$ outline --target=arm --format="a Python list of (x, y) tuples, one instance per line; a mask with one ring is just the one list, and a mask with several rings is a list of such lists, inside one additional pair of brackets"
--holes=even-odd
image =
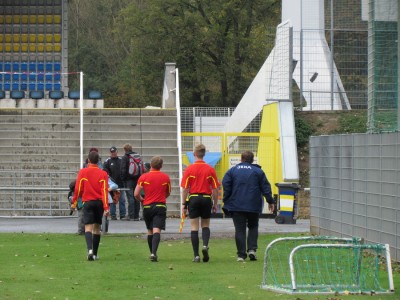
[(141, 192), (143, 188), (143, 187), (139, 182), (136, 186), (135, 190), (134, 191), (134, 196), (138, 201), (143, 202), (144, 200), (142, 196), (141, 197)]
[(225, 203), (230, 200), (229, 199), (232, 193), (232, 178), (230, 174), (229, 169), (228, 171), (223, 178), (222, 182), (223, 190), (223, 202)]
[(272, 195), (271, 185), (270, 184), (264, 172), (263, 173), (261, 179), (261, 190), (263, 195), (266, 199), (268, 203), (269, 210), (273, 212), (275, 208), (275, 200)]
[(212, 189), (212, 193), (213, 207), (212, 209), (213, 213), (216, 213), (218, 208), (218, 188), (214, 188), (216, 189)]

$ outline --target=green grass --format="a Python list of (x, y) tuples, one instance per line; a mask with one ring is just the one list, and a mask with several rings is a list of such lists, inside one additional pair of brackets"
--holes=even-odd
[[(192, 251), (190, 241), (186, 239), (162, 240), (158, 251), (159, 263), (151, 263), (148, 259), (147, 241), (141, 236), (111, 234), (103, 237), (99, 253), (100, 261), (87, 262), (84, 237), (70, 234), (0, 234), (0, 254), (1, 260), (0, 283), (0, 299), (188, 299), (192, 300), (201, 299), (298, 299), (365, 299), (400, 299), (400, 293), (396, 291), (394, 295), (357, 296), (311, 295), (289, 295), (276, 293), (260, 289), (262, 279), (263, 255), (266, 245), (274, 239), (283, 235), (261, 235), (259, 239), (259, 260), (255, 262), (237, 263), (235, 243), (231, 238), (212, 238), (210, 245), (210, 263), (192, 263)], [(395, 287), (400, 285), (400, 274), (394, 273)]]

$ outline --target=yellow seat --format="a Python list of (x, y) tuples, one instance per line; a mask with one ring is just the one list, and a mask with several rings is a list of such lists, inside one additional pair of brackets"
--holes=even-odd
[(36, 41), (36, 34), (29, 34), (29, 39), (30, 43), (35, 43)]
[(46, 15), (46, 23), (48, 24), (52, 24), (53, 22), (53, 16), (51, 15)]
[(44, 34), (38, 34), (37, 37), (37, 42), (39, 43), (43, 43), (45, 39), (44, 36)]
[(61, 43), (55, 43), (54, 46), (54, 52), (61, 52)]
[(21, 46), (21, 52), (28, 52), (28, 44), (26, 43), (22, 43)]
[(23, 43), (27, 43), (28, 41), (28, 34), (21, 34), (21, 42)]
[(13, 23), (16, 24), (20, 23), (20, 15), (13, 15)]
[(56, 24), (61, 24), (61, 15), (54, 15), (53, 18), (53, 22)]
[(30, 15), (29, 18), (29, 23), (32, 24), (36, 24), (36, 19), (37, 21), (36, 15)]
[(0, 34), (0, 43), (2, 43), (4, 39), (4, 35), (2, 34)]
[(6, 15), (5, 18), (5, 23), (8, 24), (12, 24), (12, 16), (10, 15)]
[(44, 44), (37, 44), (37, 51), (40, 52), (44, 52), (44, 47), (45, 49)]
[(21, 18), (21, 23), (24, 24), (28, 24), (29, 20), (29, 16), (27, 15), (22, 15)]
[(10, 34), (5, 34), (5, 39), (4, 39), (6, 43), (11, 43), (12, 39), (12, 35)]
[(4, 16), (2, 15), (0, 15), (0, 24), (3, 24), (4, 22)]
[(4, 48), (6, 49), (3, 49), (7, 52), (11, 52), (12, 48), (12, 44), (8, 43), (6, 43)]
[(13, 42), (15, 43), (19, 43), (20, 41), (20, 35), (18, 34), (14, 34), (13, 37)]
[(20, 48), (20, 44), (13, 44), (13, 52), (19, 52)]
[(46, 47), (46, 52), (52, 52), (53, 50), (53, 45), (51, 44), (46, 44), (45, 49)]
[(36, 44), (29, 44), (29, 51), (32, 52), (36, 52)]
[(61, 41), (61, 34), (54, 34), (54, 42), (56, 43), (60, 43)]
[(46, 42), (46, 43), (50, 43), (53, 42), (53, 35), (51, 34), (46, 34), (45, 38)]
[(0, 44), (0, 52), (3, 52), (3, 44)]
[(43, 15), (38, 15), (37, 18), (37, 23), (40, 24), (44, 24), (45, 22), (45, 16)]

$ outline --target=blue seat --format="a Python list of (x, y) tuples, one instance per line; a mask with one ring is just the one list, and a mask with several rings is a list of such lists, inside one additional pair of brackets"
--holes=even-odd
[(13, 99), (21, 99), (25, 97), (25, 95), (24, 91), (14, 90), (12, 92), (11, 90), (10, 97)]
[(20, 80), (22, 81), (26, 81), (28, 76), (26, 75), (28, 74), (24, 73), (20, 75)]
[(54, 76), (54, 80), (56, 81), (60, 81), (61, 79), (61, 74), (59, 73), (55, 73)]
[(38, 75), (37, 73), (37, 80), (40, 81), (44, 81), (44, 74), (43, 73), (39, 73)]
[(44, 97), (44, 92), (42, 91), (30, 91), (29, 96), (30, 98), (35, 99), (43, 99)]
[(19, 83), (20, 82), (13, 82), (12, 85), (12, 90), (15, 91), (16, 91), (20, 90)]
[(36, 83), (34, 82), (30, 82), (29, 85), (29, 90), (36, 90)]
[(45, 90), (49, 91), (53, 90), (53, 83), (51, 82), (46, 82), (45, 85)]
[(20, 77), (20, 74), (12, 74), (12, 77), (13, 81), (19, 81)]
[(3, 78), (3, 74), (0, 74), (0, 80), (1, 82)]
[(37, 90), (42, 91), (44, 90), (44, 83), (42, 82), (37, 82)]
[(4, 80), (6, 81), (10, 81), (11, 79), (11, 74), (4, 74)]
[(7, 72), (11, 72), (11, 63), (9, 62), (5, 62), (4, 65), (4, 71)]
[(20, 66), (20, 70), (23, 72), (27, 72), (28, 68), (28, 63), (26, 62), (21, 62)]
[(60, 72), (61, 70), (61, 63), (59, 62), (55, 62), (54, 65), (54, 72)]
[(68, 94), (68, 98), (76, 100), (76, 99), (80, 99), (80, 92), (78, 91), (69, 91)]
[(13, 62), (12, 67), (13, 65), (13, 71), (15, 72), (19, 72), (20, 70), (20, 66), (19, 62)]
[(49, 98), (56, 100), (64, 98), (64, 92), (62, 91), (50, 91), (49, 94)]
[(3, 71), (3, 62), (0, 61), (0, 71)]
[(4, 90), (9, 91), (11, 90), (11, 83), (9, 82), (5, 82), (4, 85)]
[(32, 72), (36, 72), (36, 63), (30, 62), (29, 65), (29, 71)]
[(46, 72), (53, 72), (53, 63), (50, 62), (46, 62), (45, 67)]
[(61, 89), (61, 83), (60, 82), (56, 82), (55, 81), (53, 90), (56, 91), (60, 91)]
[(37, 62), (37, 71), (40, 72), (44, 72), (44, 63), (43, 62), (39, 62), (38, 64)]
[(26, 91), (27, 89), (27, 82), (21, 82), (21, 90)]
[(94, 90), (92, 90), (88, 92), (88, 97), (89, 99), (93, 99), (97, 100), (98, 99), (102, 99), (102, 95), (100, 91)]
[(1, 90), (0, 91), (0, 99), (4, 99), (5, 97), (5, 91)]
[(32, 81), (37, 81), (37, 78), (35, 73), (30, 73), (29, 76), (29, 80)]
[(53, 79), (53, 74), (51, 73), (46, 73), (45, 76), (45, 80), (48, 81), (52, 81)]

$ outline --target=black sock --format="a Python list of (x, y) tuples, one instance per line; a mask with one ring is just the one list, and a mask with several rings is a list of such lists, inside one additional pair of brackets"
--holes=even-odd
[(160, 242), (160, 233), (155, 233), (153, 234), (152, 245), (152, 254), (156, 255), (157, 254), (157, 250)]
[(101, 236), (97, 234), (93, 234), (93, 254), (97, 256)]
[(93, 249), (93, 237), (92, 232), (87, 231), (86, 233), (85, 231), (85, 238), (87, 246), (88, 251), (92, 249)]
[(195, 256), (199, 256), (199, 240), (198, 231), (191, 231), (191, 239), (194, 255)]
[(203, 228), (202, 229), (202, 234), (203, 246), (208, 246), (209, 241), (210, 237), (210, 231), (209, 227), (205, 227)]
[(153, 235), (147, 235), (147, 239), (148, 245), (150, 252), (151, 254), (152, 252), (152, 247)]

